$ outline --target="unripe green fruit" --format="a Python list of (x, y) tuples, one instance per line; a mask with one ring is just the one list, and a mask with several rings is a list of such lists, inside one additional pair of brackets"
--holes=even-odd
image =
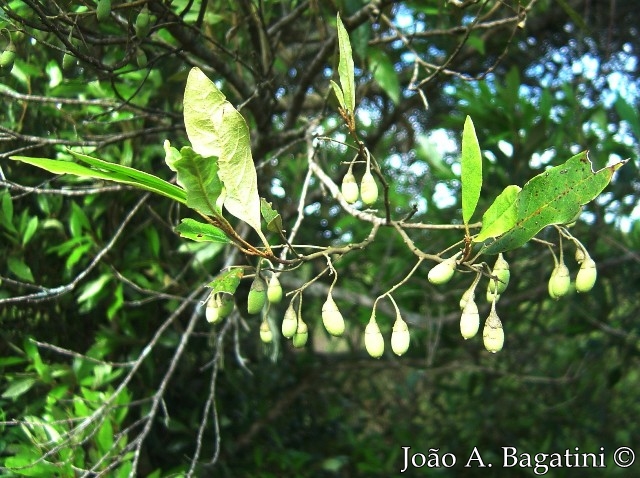
[(491, 353), (495, 353), (499, 351), (503, 348), (504, 340), (504, 333), (501, 321), (494, 309), (492, 309), (485, 323), (483, 331), (483, 340), (485, 348)]
[(298, 319), (292, 303), (291, 303), (285, 312), (281, 327), (282, 335), (286, 338), (292, 338), (296, 333), (298, 326)]
[(478, 308), (474, 300), (470, 299), (466, 304), (461, 316), (460, 327), (461, 334), (465, 340), (473, 337), (478, 333), (480, 322), (480, 318)]
[(294, 347), (299, 348), (304, 347), (308, 339), (308, 328), (305, 322), (299, 319), (296, 332), (292, 339), (292, 344), (293, 342)]
[(500, 294), (495, 293), (490, 290), (490, 288), (488, 288), (486, 294), (486, 298), (487, 302), (491, 303), (499, 301), (500, 297)]
[(150, 17), (149, 10), (146, 4), (145, 4), (136, 18), (134, 27), (137, 38), (141, 40), (145, 38), (148, 34), (150, 29)]
[(345, 327), (345, 323), (344, 319), (331, 295), (329, 295), (322, 307), (322, 318), (324, 326), (328, 333), (334, 336), (340, 336), (344, 333)]
[(205, 310), (205, 317), (208, 322), (214, 324), (225, 318), (233, 311), (234, 305), (233, 295), (226, 293), (217, 293), (211, 295), (207, 303)]
[(378, 189), (377, 185), (373, 176), (368, 169), (364, 174), (361, 181), (360, 189), (360, 193), (363, 203), (367, 205), (371, 205), (377, 201), (378, 195)]
[(260, 338), (262, 342), (266, 344), (271, 343), (273, 339), (273, 335), (268, 322), (266, 319), (262, 321), (260, 328)]
[(140, 49), (138, 49), (136, 53), (136, 62), (138, 67), (141, 68), (146, 68), (148, 61), (147, 56), (144, 50)]
[(96, 16), (98, 21), (101, 22), (109, 18), (111, 10), (111, 0), (98, 0), (96, 8)]
[(508, 262), (504, 258), (500, 252), (492, 271), (492, 275), (496, 276), (500, 281), (496, 281), (491, 278), (489, 282), (489, 287), (492, 293), (497, 291), (497, 294), (502, 294), (506, 289), (508, 285), (510, 278), (510, 273), (509, 266)]
[(554, 269), (549, 280), (548, 287), (549, 295), (554, 299), (558, 299), (567, 294), (570, 288), (570, 277), (568, 267), (563, 263), (559, 263)]
[(251, 315), (259, 313), (262, 309), (266, 302), (267, 298), (267, 284), (260, 276), (256, 276), (253, 282), (252, 282), (248, 296), (247, 305), (247, 312)]
[(277, 276), (273, 274), (270, 279), (268, 284), (267, 293), (267, 297), (270, 303), (274, 304), (278, 303), (282, 300), (283, 294), (283, 290)]
[(10, 37), (9, 43), (4, 51), (0, 55), (0, 76), (8, 75), (11, 71), (14, 65), (16, 56), (16, 48), (13, 42)]
[(451, 257), (438, 264), (431, 269), (428, 274), (428, 278), (429, 282), (437, 285), (441, 285), (447, 283), (452, 277), (455, 271), (456, 263), (456, 257)]
[(63, 70), (68, 70), (74, 67), (75, 66), (77, 61), (76, 57), (71, 54), (67, 52), (65, 52), (63, 56), (62, 62), (62, 66)]
[(365, 347), (369, 355), (374, 358), (380, 358), (384, 352), (384, 340), (382, 334), (374, 317), (372, 317), (365, 329), (365, 335), (364, 337)]
[(346, 202), (350, 204), (354, 203), (358, 200), (359, 194), (359, 189), (355, 177), (350, 168), (343, 179), (341, 186), (341, 192)]
[(596, 281), (597, 275), (597, 271), (595, 262), (588, 256), (582, 263), (576, 277), (575, 286), (578, 293), (588, 292), (592, 289)]
[(410, 334), (406, 322), (398, 315), (394, 324), (391, 337), (391, 346), (392, 350), (396, 355), (401, 356), (406, 353), (409, 347), (410, 343)]

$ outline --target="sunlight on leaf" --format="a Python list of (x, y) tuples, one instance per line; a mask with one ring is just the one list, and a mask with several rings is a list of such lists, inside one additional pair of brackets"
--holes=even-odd
[(345, 28), (338, 13), (337, 20), (337, 31), (339, 46), (339, 58), (338, 71), (345, 104), (348, 111), (353, 114), (355, 110), (355, 92), (354, 65), (351, 46), (348, 33)]
[(473, 242), (482, 242), (486, 239), (499, 236), (515, 226), (517, 218), (517, 206), (516, 201), (521, 188), (516, 185), (510, 185), (505, 188), (486, 211), (482, 219), (482, 227), (478, 235), (473, 238)]
[(479, 144), (471, 118), (467, 115), (464, 125), (462, 140), (461, 169), (462, 199), (462, 211), (464, 224), (468, 224), (474, 212), (478, 202), (482, 185), (482, 158)]

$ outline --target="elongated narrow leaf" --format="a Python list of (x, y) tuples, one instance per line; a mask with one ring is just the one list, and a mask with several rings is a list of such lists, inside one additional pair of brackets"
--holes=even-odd
[(346, 111), (347, 109), (345, 102), (344, 95), (343, 91), (342, 90), (339, 85), (338, 85), (332, 80), (330, 80), (330, 83), (340, 106), (340, 107)]
[(215, 216), (221, 216), (222, 212), (216, 204), (222, 190), (222, 184), (218, 176), (218, 163), (217, 158), (213, 157), (204, 158), (189, 147), (183, 147), (180, 152), (181, 157), (172, 164), (177, 172), (179, 182), (184, 188), (186, 192), (186, 205), (201, 212), (206, 215)]
[(97, 169), (102, 169), (106, 171), (116, 173), (130, 178), (130, 184), (161, 194), (178, 201), (184, 203), (185, 199), (185, 192), (180, 188), (160, 178), (145, 172), (129, 167), (109, 162), (73, 151), (69, 151), (75, 158), (88, 164)]
[(233, 268), (229, 270), (222, 272), (211, 282), (207, 286), (213, 289), (211, 294), (222, 292), (228, 293), (233, 295), (235, 292), (243, 276), (243, 271), (239, 268)]
[(495, 254), (520, 247), (533, 237), (544, 227), (554, 224), (567, 224), (580, 212), (580, 207), (594, 199), (609, 183), (614, 172), (627, 162), (620, 162), (593, 173), (591, 162), (586, 152), (581, 152), (568, 160), (562, 165), (554, 167), (536, 176), (524, 185), (517, 198), (517, 217), (515, 226), (482, 250), (486, 253)]
[(339, 58), (338, 71), (345, 104), (348, 111), (353, 114), (355, 110), (355, 91), (354, 64), (352, 54), (352, 50), (348, 33), (345, 28), (338, 13), (337, 20), (337, 32), (339, 47)]
[(257, 187), (257, 176), (250, 148), (249, 128), (242, 116), (200, 69), (194, 67), (190, 72), (185, 91), (184, 108), (184, 116), (186, 129), (194, 150), (204, 157), (211, 156), (218, 156), (218, 175), (225, 188), (224, 207), (233, 215), (253, 227), (264, 240), (260, 227), (260, 202)]
[(462, 138), (461, 171), (462, 199), (462, 208), (463, 220), (465, 224), (469, 223), (474, 212), (478, 202), (482, 185), (482, 157), (473, 122), (468, 115), (465, 121)]
[(210, 224), (201, 222), (188, 218), (182, 220), (180, 224), (174, 229), (183, 237), (198, 242), (229, 243), (229, 239), (222, 230)]
[(91, 168), (69, 161), (58, 160), (20, 156), (13, 156), (9, 159), (25, 162), (55, 174), (69, 174), (77, 176), (103, 180), (130, 185), (157, 193), (184, 204), (186, 200), (185, 192), (180, 188), (154, 176), (128, 167), (107, 162), (74, 152), (75, 157), (97, 167)]
[(478, 235), (474, 237), (473, 242), (482, 242), (489, 238), (500, 236), (515, 226), (517, 219), (517, 198), (521, 188), (516, 185), (511, 185), (506, 187), (487, 210), (483, 216), (482, 221), (482, 227)]

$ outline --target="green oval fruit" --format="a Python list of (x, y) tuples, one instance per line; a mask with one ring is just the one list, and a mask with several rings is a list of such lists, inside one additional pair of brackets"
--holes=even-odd
[(487, 302), (491, 303), (496, 302), (500, 299), (500, 294), (493, 292), (492, 292), (489, 287), (487, 290), (486, 297)]
[(141, 40), (145, 38), (148, 34), (150, 29), (150, 17), (149, 10), (147, 4), (145, 4), (137, 16), (135, 22), (134, 27), (137, 38)]
[(478, 308), (474, 300), (470, 299), (467, 303), (462, 313), (460, 323), (460, 328), (461, 334), (465, 340), (473, 337), (478, 333), (480, 322), (480, 318)]
[(298, 320), (297, 315), (293, 307), (293, 303), (291, 303), (285, 312), (281, 327), (282, 335), (286, 338), (292, 338), (296, 333), (298, 326)]
[(329, 295), (322, 307), (322, 316), (323, 324), (328, 333), (334, 336), (340, 336), (344, 333), (345, 327), (345, 323), (344, 319), (331, 295)]
[(363, 203), (367, 205), (371, 205), (377, 201), (378, 195), (378, 188), (375, 180), (373, 176), (368, 169), (364, 174), (361, 181), (360, 189), (360, 193)]
[(262, 321), (260, 328), (260, 338), (262, 342), (266, 344), (271, 343), (273, 339), (273, 335), (268, 322), (266, 319)]
[(575, 286), (578, 293), (588, 292), (592, 289), (596, 281), (597, 275), (597, 271), (595, 262), (589, 257), (583, 261), (579, 270), (576, 277)]
[(0, 76), (4, 76), (9, 74), (11, 72), (15, 62), (16, 54), (16, 48), (11, 38), (9, 38), (9, 43), (4, 51), (0, 55)]
[(293, 342), (294, 347), (299, 348), (304, 347), (308, 339), (308, 328), (305, 322), (299, 319), (296, 332), (292, 339), (292, 344)]
[(392, 350), (396, 355), (401, 356), (406, 353), (409, 347), (410, 343), (410, 334), (406, 322), (398, 315), (394, 324), (391, 337), (391, 346)]
[(435, 266), (430, 270), (428, 274), (428, 278), (429, 282), (437, 285), (441, 285), (447, 283), (451, 279), (454, 274), (456, 266), (456, 257), (452, 257), (441, 262)]
[(256, 276), (253, 282), (252, 282), (248, 296), (247, 305), (247, 312), (251, 315), (259, 313), (265, 304), (267, 299), (267, 284), (260, 276)]
[(549, 280), (548, 287), (549, 295), (556, 300), (567, 294), (570, 288), (570, 277), (568, 267), (563, 263), (559, 263), (554, 269)]
[(205, 317), (208, 322), (214, 324), (225, 318), (233, 311), (234, 305), (233, 295), (226, 293), (217, 293), (211, 295), (207, 303), (205, 310)]
[(344, 177), (341, 186), (341, 192), (344, 198), (347, 203), (351, 204), (355, 203), (358, 199), (359, 195), (359, 188), (357, 184), (356, 179), (352, 172), (351, 167)]
[(499, 351), (503, 348), (504, 340), (504, 333), (502, 324), (496, 312), (492, 309), (485, 323), (483, 331), (483, 340), (485, 348), (491, 353), (495, 353)]
[(63, 70), (68, 70), (74, 67), (75, 66), (77, 61), (76, 57), (71, 54), (67, 52), (65, 52), (63, 56), (62, 62), (62, 66)]
[(144, 50), (142, 49), (138, 49), (136, 53), (136, 62), (138, 67), (141, 68), (146, 68), (148, 61), (147, 56)]
[(96, 16), (98, 21), (101, 22), (109, 18), (111, 10), (111, 0), (98, 0), (96, 8)]
[(492, 270), (492, 274), (498, 278), (498, 282), (492, 279), (489, 282), (489, 287), (492, 293), (497, 291), (497, 294), (502, 294), (506, 289), (508, 285), (510, 278), (510, 274), (509, 265), (507, 261), (503, 258), (502, 253), (500, 253)]
[(376, 358), (380, 358), (384, 352), (384, 340), (382, 334), (374, 317), (372, 317), (365, 329), (364, 341), (366, 350), (371, 357)]
[(283, 294), (283, 290), (279, 281), (278, 277), (274, 274), (270, 278), (267, 290), (267, 297), (269, 302), (273, 304), (278, 303), (282, 300)]

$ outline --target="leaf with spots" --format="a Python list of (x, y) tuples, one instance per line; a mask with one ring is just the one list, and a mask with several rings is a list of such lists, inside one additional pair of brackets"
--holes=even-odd
[(495, 254), (520, 247), (532, 238), (544, 227), (555, 224), (565, 224), (572, 221), (580, 211), (581, 206), (593, 200), (609, 183), (614, 172), (627, 162), (622, 161), (594, 172), (586, 151), (574, 156), (561, 165), (552, 168), (536, 176), (526, 183), (516, 198), (516, 208), (517, 214), (514, 226), (483, 249), (486, 254)]

